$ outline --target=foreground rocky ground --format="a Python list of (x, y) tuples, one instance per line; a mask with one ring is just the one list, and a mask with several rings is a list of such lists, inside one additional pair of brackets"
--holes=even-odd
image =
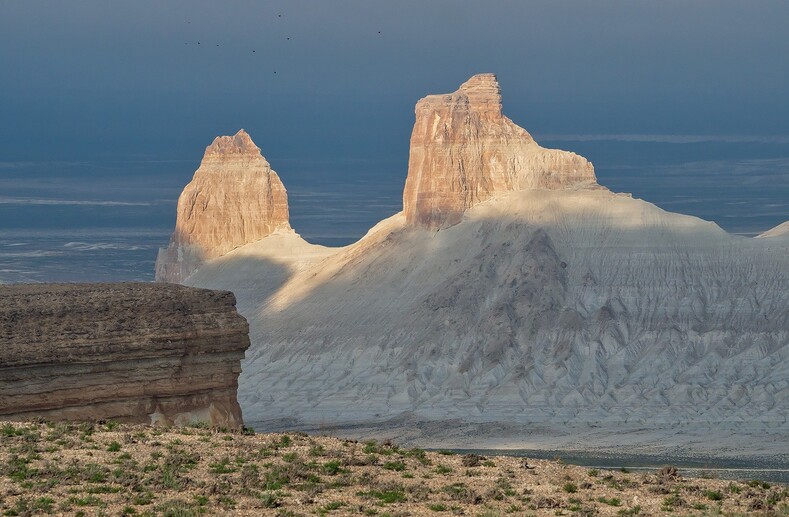
[(637, 474), (624, 471), (597, 471), (553, 461), (532, 460), (510, 457), (485, 457), (400, 448), (396, 445), (293, 434), (259, 434), (202, 428), (163, 428), (107, 424), (0, 423), (0, 515), (64, 514), (73, 515), (297, 515), (477, 515), (789, 515), (789, 489), (760, 482), (734, 482), (710, 479), (687, 479), (670, 466), (657, 473)]

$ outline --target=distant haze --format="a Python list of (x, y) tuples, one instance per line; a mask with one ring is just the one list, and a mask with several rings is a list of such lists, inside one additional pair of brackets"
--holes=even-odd
[(536, 134), (620, 133), (699, 134), (789, 134), (789, 62), (788, 5), (786, 1), (723, 2), (572, 0), (468, 2), (446, 1), (213, 1), (63, 2), (54, 0), (0, 3), (0, 63), (3, 73), (0, 107), (0, 157), (4, 160), (133, 156), (192, 158), (217, 134), (230, 134), (243, 126), (251, 133), (268, 157), (384, 157), (405, 164), (414, 101), (427, 94), (449, 91), (476, 72), (497, 72), (503, 89), (506, 114)]
[(505, 114), (532, 133), (542, 145), (576, 151), (594, 162), (601, 183), (675, 210), (713, 220), (728, 230), (752, 235), (789, 219), (789, 65), (789, 2), (581, 0), (497, 1), (492, 2), (339, 0), (289, 1), (62, 2), (56, 0), (0, 3), (0, 281), (63, 279), (147, 279), (152, 273), (156, 247), (165, 243), (174, 223), (175, 201), (214, 136), (246, 129), (283, 180), (291, 200), (292, 223), (308, 240), (341, 245), (359, 238), (375, 222), (399, 210), (408, 161), (408, 145), (416, 101), (427, 94), (450, 92), (475, 72), (496, 72), (502, 87)]

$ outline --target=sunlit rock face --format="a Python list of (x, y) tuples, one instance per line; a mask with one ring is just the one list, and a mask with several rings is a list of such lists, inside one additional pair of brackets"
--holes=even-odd
[(404, 192), (404, 210), (408, 224), (437, 228), (450, 226), (459, 222), (465, 210), (492, 197), (497, 193), (533, 188), (560, 189), (597, 184), (593, 166), (588, 160), (574, 153), (543, 148), (537, 144), (528, 132), (503, 115), (499, 84), (494, 74), (477, 74), (464, 83), (452, 94), (426, 96), (416, 104), (416, 119), (411, 138), (408, 174)]
[(785, 238), (789, 238), (789, 221), (785, 221), (787, 222), (782, 223), (777, 226), (766, 231), (757, 236), (757, 238), (781, 237)]
[(160, 250), (156, 267), (156, 280), (176, 283), (187, 277), (205, 261), (218, 257), (242, 245), (259, 240), (279, 229), (289, 229), (287, 193), (280, 179), (247, 133), (242, 129), (235, 136), (218, 136), (206, 150), (202, 161), (192, 180), (185, 188), (178, 200), (176, 226), (168, 247)]
[(333, 427), (360, 436), (377, 429), (378, 436), (422, 446), (469, 448), (599, 448), (619, 453), (628, 445), (643, 453), (700, 451), (721, 456), (789, 454), (789, 241), (782, 238), (749, 239), (727, 233), (713, 223), (663, 210), (648, 202), (598, 186), (590, 163), (573, 153), (541, 149), (526, 132), (501, 115), (498, 87), (492, 75), (472, 77), (456, 94), (426, 97), (418, 105), (403, 212), (381, 221), (356, 243), (335, 250), (307, 243), (293, 232), (278, 232), (210, 261), (183, 282), (188, 285), (232, 290), (250, 324), (250, 342), (239, 381), (239, 400), (248, 424), (262, 430), (295, 429), (323, 432)]
[(3, 287), (0, 293), (0, 419), (113, 420), (131, 423), (191, 424), (196, 423), (228, 427), (243, 426), (241, 411), (236, 398), (240, 363), (249, 344), (247, 321), (237, 313), (233, 293), (151, 283), (17, 284)]

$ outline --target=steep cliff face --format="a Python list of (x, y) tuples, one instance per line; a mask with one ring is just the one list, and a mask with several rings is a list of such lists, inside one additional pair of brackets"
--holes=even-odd
[(7, 419), (42, 417), (59, 420), (114, 420), (133, 423), (155, 423), (180, 424), (196, 422), (235, 427), (242, 425), (242, 414), (236, 398), (240, 362), (249, 343), (247, 321), (235, 310), (235, 299), (232, 293), (172, 285), (130, 283), (126, 284), (41, 284), (4, 286), (0, 291), (0, 417)]
[(450, 226), (459, 222), (465, 210), (500, 193), (531, 188), (561, 189), (597, 184), (593, 166), (585, 158), (570, 152), (541, 148), (529, 133), (502, 114), (501, 96), (498, 82), (494, 74), (478, 74), (466, 81), (456, 92), (446, 95), (431, 95), (420, 100), (416, 106), (416, 119), (411, 138), (408, 173), (403, 198), (404, 211), (409, 225), (437, 228)]
[(279, 229), (289, 229), (287, 193), (279, 178), (246, 132), (242, 129), (235, 136), (218, 136), (206, 150), (202, 161), (192, 180), (185, 188), (178, 200), (176, 227), (168, 247), (160, 250), (156, 266), (156, 281), (179, 283), (205, 261), (222, 255), (240, 246), (261, 239)]
[(650, 203), (597, 186), (591, 163), (573, 153), (542, 149), (526, 132), (501, 115), (499, 89), (492, 74), (473, 77), (454, 94), (428, 97), (418, 102), (403, 212), (377, 224), (359, 242), (334, 251), (309, 245), (291, 235), (272, 235), (215, 259), (185, 281), (190, 285), (229, 289), (239, 294), (240, 311), (250, 319), (252, 343), (239, 382), (239, 399), (250, 423), (267, 428), (301, 428), (380, 426), (388, 436), (410, 434), (416, 443), (497, 447), (559, 446), (558, 435), (566, 447), (612, 446), (642, 441), (642, 452), (654, 452), (655, 444), (701, 450), (710, 455), (734, 455), (777, 442), (780, 453), (789, 455), (789, 242), (785, 239), (748, 239), (728, 234), (711, 222), (664, 211)]

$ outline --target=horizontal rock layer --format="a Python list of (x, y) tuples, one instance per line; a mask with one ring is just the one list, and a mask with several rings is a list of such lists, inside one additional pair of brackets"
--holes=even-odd
[(43, 284), (3, 286), (0, 290), (0, 417), (8, 419), (40, 417), (58, 420), (114, 420), (133, 423), (176, 423), (200, 422), (224, 426), (241, 426), (242, 418), (236, 396), (240, 362), (249, 343), (247, 321), (235, 310), (235, 299), (232, 293), (159, 284), (124, 283), (120, 284)]

